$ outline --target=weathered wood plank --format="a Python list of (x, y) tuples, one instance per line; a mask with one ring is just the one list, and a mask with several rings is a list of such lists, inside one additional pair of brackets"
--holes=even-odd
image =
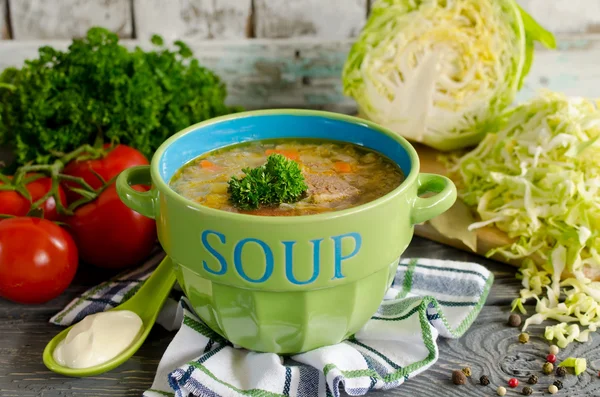
[(600, 1), (596, 0), (517, 0), (520, 5), (538, 21), (541, 25), (550, 30), (557, 33), (600, 33)]
[[(350, 44), (346, 41), (318, 43), (314, 41), (286, 41), (255, 40), (225, 41), (210, 40), (189, 42), (191, 49), (202, 64), (214, 71), (227, 83), (229, 95), (228, 102), (244, 106), (250, 109), (272, 107), (304, 107), (333, 110), (344, 112), (353, 112), (355, 108), (354, 101), (343, 96), (340, 79), (342, 66)], [(25, 43), (7, 42), (0, 45), (0, 70), (8, 66), (20, 66), (25, 59), (35, 57), (39, 46), (47, 43), (37, 42)], [(69, 41), (49, 42), (56, 48), (66, 49)], [(136, 41), (122, 42), (131, 47), (139, 44), (145, 48), (150, 48), (149, 44)]]
[(10, 0), (10, 18), (14, 40), (55, 39), (69, 39), (83, 36), (91, 26), (102, 26), (115, 32), (121, 37), (128, 38), (132, 37), (132, 23), (131, 4), (130, 0), (63, 0), (59, 1), (51, 0)]
[[(294, 107), (324, 109), (348, 113), (356, 111), (355, 101), (344, 96), (342, 91), (341, 72), (352, 40), (326, 41), (317, 39), (257, 40), (229, 40), (189, 41), (190, 46), (201, 63), (213, 70), (227, 83), (229, 94), (228, 103), (245, 106), (249, 109), (273, 107)], [(536, 52), (534, 63), (523, 89), (518, 96), (519, 101), (529, 98), (541, 87), (561, 91), (569, 95), (600, 97), (600, 70), (595, 66), (600, 58), (600, 35), (559, 36), (559, 49), (555, 51), (540, 49)], [(47, 44), (64, 49), (68, 47), (69, 41), (40, 41), (30, 42), (4, 41), (0, 46), (0, 70), (8, 66), (21, 66), (24, 60), (36, 56), (38, 47)], [(124, 44), (130, 47), (140, 45), (145, 48), (151, 47), (147, 42), (123, 40)]]
[[(539, 23), (547, 29), (555, 33), (600, 33), (600, 0), (517, 0), (520, 6), (536, 19)], [(370, 0), (371, 7), (378, 0)]]
[(263, 38), (283, 38), (307, 36), (312, 37), (319, 37), (327, 40), (334, 39), (340, 39), (357, 36), (366, 19), (367, 7), (367, 0), (255, 0), (255, 29), (256, 37)]
[[(509, 307), (489, 306), (484, 308), (471, 328), (460, 339), (439, 339), (440, 354), (438, 362), (427, 371), (408, 381), (403, 386), (385, 393), (386, 397), (403, 396), (481, 397), (496, 395), (496, 387), (503, 386), (509, 390), (508, 396), (520, 395), (524, 386), (530, 386), (534, 391), (534, 396), (548, 395), (548, 386), (558, 379), (562, 381), (564, 387), (558, 396), (600, 396), (600, 381), (597, 374), (600, 364), (600, 335), (594, 334), (588, 343), (573, 343), (559, 352), (558, 362), (570, 356), (587, 358), (588, 370), (577, 377), (571, 373), (562, 378), (558, 378), (554, 374), (547, 376), (541, 372), (550, 343), (543, 338), (544, 325), (534, 326), (527, 329), (531, 339), (526, 345), (518, 342), (519, 329), (505, 325), (509, 314)], [(451, 372), (470, 366), (472, 374), (466, 385), (458, 386), (454, 385), (451, 380)], [(507, 385), (507, 380), (514, 377), (521, 381), (517, 389), (510, 389)], [(489, 386), (479, 385), (479, 378), (483, 375), (487, 375), (491, 382)], [(540, 381), (534, 385), (527, 384), (527, 380), (531, 374), (537, 375)]]
[(545, 51), (539, 50), (535, 53), (534, 60), (530, 73), (526, 78), (524, 86), (517, 96), (517, 100), (521, 101), (531, 97), (541, 89), (548, 89), (562, 92), (568, 95), (595, 98), (600, 97), (600, 71), (597, 67), (598, 59), (600, 59), (600, 35), (584, 35), (578, 36), (572, 35), (569, 40), (559, 40), (557, 51)]
[(8, 39), (9, 37), (8, 21), (7, 16), (7, 0), (0, 0), (0, 40), (3, 39)]
[(136, 37), (143, 40), (149, 38), (153, 34), (160, 34), (167, 40), (175, 40), (224, 38), (228, 39), (246, 37), (249, 28), (251, 7), (251, 0), (172, 0), (168, 1), (158, 0), (133, 0), (136, 31)]

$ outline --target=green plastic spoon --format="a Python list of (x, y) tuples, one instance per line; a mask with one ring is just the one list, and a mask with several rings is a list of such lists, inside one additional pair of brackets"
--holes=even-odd
[(67, 376), (78, 377), (94, 376), (114, 369), (129, 359), (142, 345), (150, 331), (176, 279), (171, 260), (167, 256), (144, 283), (137, 293), (124, 303), (110, 310), (130, 310), (142, 318), (143, 326), (137, 338), (128, 348), (112, 359), (102, 364), (87, 368), (75, 369), (62, 366), (53, 359), (53, 352), (56, 347), (67, 335), (72, 326), (62, 331), (48, 343), (43, 353), (43, 361), (47, 368), (54, 372)]

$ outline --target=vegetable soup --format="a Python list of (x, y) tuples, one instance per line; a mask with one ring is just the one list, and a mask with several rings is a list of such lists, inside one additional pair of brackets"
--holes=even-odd
[[(231, 212), (273, 216), (291, 216), (315, 214), (350, 208), (380, 198), (400, 185), (404, 178), (401, 170), (395, 163), (377, 152), (349, 143), (318, 140), (295, 139), (257, 141), (231, 146), (204, 154), (183, 166), (172, 178), (170, 185), (177, 193), (202, 205)], [(265, 204), (279, 193), (293, 199), (278, 201), (274, 204)], [(253, 208), (249, 205), (256, 202), (264, 203)], [(266, 191), (271, 188), (279, 191)]]

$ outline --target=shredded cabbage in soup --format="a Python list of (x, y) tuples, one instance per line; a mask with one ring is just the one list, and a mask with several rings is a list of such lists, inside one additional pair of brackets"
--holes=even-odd
[[(389, 159), (371, 150), (347, 143), (339, 143), (331, 141), (316, 141), (293, 139), (270, 141), (256, 141), (222, 149), (205, 154), (182, 167), (175, 175), (170, 184), (175, 191), (187, 198), (209, 207), (228, 211), (261, 215), (284, 216), (315, 214), (349, 208), (369, 202), (385, 195), (400, 185), (404, 178), (400, 168)], [(279, 153), (290, 159), (298, 162), (308, 186), (308, 191), (303, 199), (295, 203), (244, 211), (233, 206), (229, 199), (228, 182), (232, 176), (244, 177), (243, 168), (255, 168), (265, 163), (268, 156), (273, 153)]]

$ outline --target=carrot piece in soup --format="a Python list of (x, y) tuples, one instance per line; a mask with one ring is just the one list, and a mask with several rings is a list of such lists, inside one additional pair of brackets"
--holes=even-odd
[(288, 159), (296, 161), (299, 160), (299, 154), (297, 151), (293, 150), (272, 149), (267, 149), (265, 153), (268, 156), (272, 154), (277, 153), (282, 155), (288, 158)]
[(216, 170), (220, 168), (219, 166), (207, 160), (201, 160), (200, 162), (200, 166), (203, 168), (212, 170)]
[(348, 163), (340, 161), (334, 163), (334, 168), (337, 172), (342, 173), (347, 173), (352, 172), (352, 165)]

